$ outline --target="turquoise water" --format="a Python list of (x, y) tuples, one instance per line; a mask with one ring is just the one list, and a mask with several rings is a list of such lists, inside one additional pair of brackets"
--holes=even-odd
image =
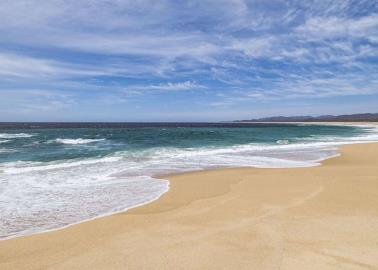
[(40, 124), (35, 128), (20, 129), (18, 125), (12, 128), (0, 128), (0, 232), (0, 238), (28, 234), (61, 227), (99, 216), (125, 210), (148, 202), (155, 199), (168, 190), (170, 183), (153, 177), (169, 173), (221, 167), (249, 166), (260, 167), (300, 167), (317, 165), (319, 161), (336, 154), (336, 146), (343, 144), (377, 140), (375, 128), (345, 126), (301, 125), (224, 124), (126, 124), (122, 127), (105, 124), (93, 128), (90, 124), (71, 128), (57, 128), (53, 125)]
[(332, 137), (345, 138), (361, 134), (362, 128), (346, 126), (302, 126), (294, 125), (288, 126), (284, 125), (272, 126), (266, 125), (260, 126), (253, 124), (246, 127), (233, 128), (227, 127), (185, 127), (167, 127), (119, 128), (108, 128), (34, 129), (26, 131), (17, 129), (5, 130), (0, 134), (1, 150), (0, 162), (23, 161), (37, 161), (44, 162), (107, 156), (118, 151), (134, 153), (160, 148), (173, 148), (177, 149), (198, 148), (207, 148), (212, 147), (216, 148), (250, 144), (264, 144), (291, 143), (299, 142), (317, 137), (319, 139), (328, 136)]

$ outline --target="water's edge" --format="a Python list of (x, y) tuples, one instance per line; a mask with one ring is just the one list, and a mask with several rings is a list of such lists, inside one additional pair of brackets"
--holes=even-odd
[[(22, 237), (28, 237), (41, 234), (62, 230), (66, 229), (73, 226), (83, 223), (90, 222), (97, 219), (103, 218), (114, 215), (127, 212), (128, 210), (144, 206), (158, 200), (159, 199), (170, 190), (170, 184), (168, 178), (179, 175), (189, 174), (195, 172), (208, 172), (220, 170), (235, 169), (243, 169), (241, 168), (250, 169), (265, 169), (276, 169), (274, 168), (268, 168), (248, 167), (242, 166), (244, 167), (222, 167), (200, 170), (182, 172), (167, 174), (157, 175), (153, 177), (158, 180), (167, 182), (167, 190), (155, 198), (151, 200), (125, 209), (104, 214), (91, 218), (83, 220), (60, 227), (56, 228), (26, 233), (0, 238), (0, 241), (4, 241)], [(319, 160), (319, 164), (316, 164), (303, 167), (287, 167), (290, 169), (308, 168), (322, 166), (324, 161), (327, 160), (340, 157), (341, 156), (340, 149), (347, 145), (363, 144), (370, 143), (378, 143), (378, 141), (371, 142), (356, 142), (342, 145), (338, 146), (336, 154), (326, 157), (321, 160)]]
[[(293, 168), (291, 169), (299, 168), (321, 166), (324, 161), (333, 158), (335, 158), (341, 155), (340, 148), (349, 145), (365, 143), (374, 143), (378, 142), (375, 136), (374, 140), (366, 141), (361, 140), (349, 141), (343, 141), (330, 143), (327, 147), (332, 150), (325, 155), (318, 159), (298, 166), (287, 164), (281, 167), (263, 167), (256, 165), (246, 166), (240, 163), (240, 166), (235, 165), (227, 166), (217, 165), (213, 167), (207, 167), (196, 169), (189, 168), (186, 172), (185, 170), (177, 172), (157, 173), (150, 175), (151, 179), (152, 179), (164, 182), (165, 186), (161, 192), (152, 198), (147, 198), (147, 200), (141, 203), (137, 204), (118, 210), (110, 210), (109, 212), (101, 214), (64, 225), (49, 229), (38, 228), (38, 227), (14, 233), (15, 234), (0, 238), (1, 241), (22, 237), (30, 236), (64, 229), (81, 223), (86, 222), (116, 214), (127, 212), (128, 210), (142, 206), (153, 202), (157, 200), (170, 190), (170, 184), (168, 179), (172, 176), (185, 174), (202, 171), (209, 171), (239, 168), (252, 168), (256, 169), (263, 168)], [(377, 129), (377, 125), (372, 124), (355, 124), (354, 125), (346, 124), (349, 126), (371, 127)]]

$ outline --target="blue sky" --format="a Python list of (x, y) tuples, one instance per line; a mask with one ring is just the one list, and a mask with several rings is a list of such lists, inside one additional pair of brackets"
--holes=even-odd
[(309, 115), (378, 112), (378, 1), (332, 0), (305, 1), (247, 0), (180, 1), (110, 0), (87, 0), (77, 1), (1, 0), (0, 5), (0, 121), (211, 121), (241, 119), (277, 115)]

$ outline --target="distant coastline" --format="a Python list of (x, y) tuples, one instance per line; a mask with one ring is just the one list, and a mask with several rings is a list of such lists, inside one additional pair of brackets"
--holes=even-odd
[(351, 123), (355, 124), (362, 123), (360, 124), (378, 122), (378, 113), (360, 113), (362, 114), (338, 115), (305, 116), (278, 116), (236, 120), (220, 121), (188, 122), (177, 122), (173, 121), (169, 122), (111, 122), (97, 121), (89, 122), (67, 122), (63, 121), (55, 122), (36, 121), (30, 122), (28, 121), (24, 122), (0, 121), (0, 129), (17, 129), (64, 128), (132, 128), (155, 127), (159, 127), (163, 128), (170, 127), (199, 127), (242, 127), (250, 123), (256, 123), (257, 125), (272, 124), (282, 125), (303, 123), (316, 124), (342, 124)]
[(244, 120), (238, 120), (232, 121), (236, 123), (245, 122), (302, 122), (378, 122), (378, 113), (362, 113), (360, 114), (338, 115), (332, 115), (310, 116), (278, 116), (259, 118)]

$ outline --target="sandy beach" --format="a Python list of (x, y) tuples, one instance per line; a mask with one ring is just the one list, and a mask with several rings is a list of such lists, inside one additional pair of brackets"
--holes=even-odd
[(155, 202), (126, 212), (86, 222), (57, 231), (0, 241), (0, 269), (210, 269), (378, 269), (378, 143), (346, 145), (340, 149), (341, 156), (324, 161), (321, 166), (306, 168), (282, 169), (262, 169), (250, 168), (222, 169), (169, 176), (170, 190)]

